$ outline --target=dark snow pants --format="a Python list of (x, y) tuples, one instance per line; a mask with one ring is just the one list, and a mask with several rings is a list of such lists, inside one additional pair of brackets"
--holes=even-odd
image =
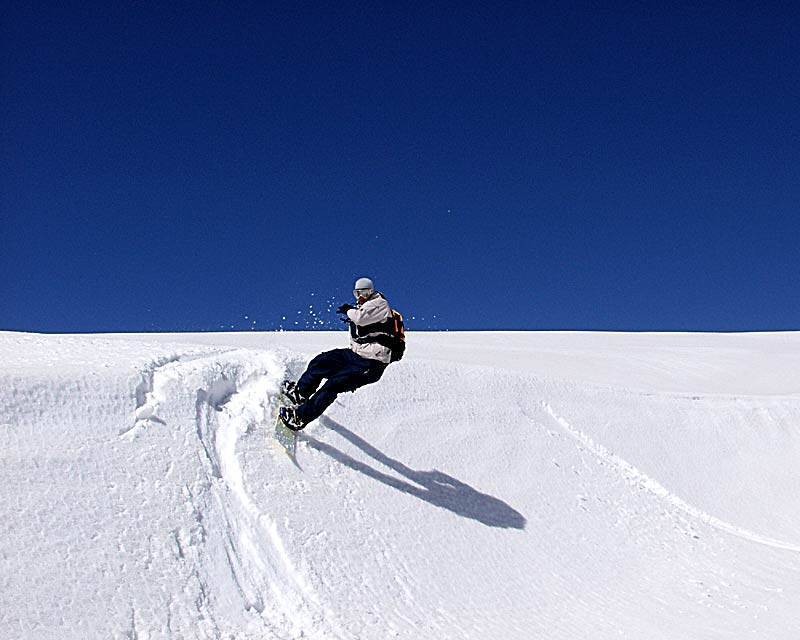
[[(321, 353), (310, 361), (306, 370), (297, 383), (300, 394), (310, 398), (297, 407), (297, 413), (301, 420), (306, 423), (318, 418), (333, 402), (339, 393), (353, 391), (365, 385), (379, 381), (387, 365), (379, 361), (361, 357), (350, 349), (342, 348)], [(326, 378), (325, 384), (318, 389), (320, 382)]]

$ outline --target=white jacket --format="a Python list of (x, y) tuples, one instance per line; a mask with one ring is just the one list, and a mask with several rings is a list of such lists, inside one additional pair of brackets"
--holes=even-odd
[[(371, 297), (357, 307), (347, 311), (348, 319), (360, 328), (385, 321), (392, 316), (391, 308), (387, 300), (380, 293), (375, 292)], [(373, 359), (388, 364), (391, 360), (391, 349), (375, 342), (361, 344), (353, 340), (351, 332), (350, 347), (359, 356), (369, 359)]]

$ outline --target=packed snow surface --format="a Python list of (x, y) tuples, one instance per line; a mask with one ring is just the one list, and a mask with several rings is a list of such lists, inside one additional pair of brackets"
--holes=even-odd
[(275, 393), (283, 377), (296, 377), (315, 352), (347, 345), (344, 332), (60, 336), (6, 333), (0, 340), (0, 638), (291, 638), (716, 639), (721, 638), (798, 639), (800, 629), (800, 334), (410, 333), (407, 358), (389, 367), (381, 382), (340, 397), (325, 415), (298, 438), (295, 464), (273, 437)]

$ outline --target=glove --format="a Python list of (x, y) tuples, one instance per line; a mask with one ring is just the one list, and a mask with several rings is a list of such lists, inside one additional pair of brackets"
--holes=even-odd
[(354, 308), (353, 305), (351, 305), (346, 303), (342, 305), (337, 309), (337, 313), (344, 314), (345, 314), (350, 310)]

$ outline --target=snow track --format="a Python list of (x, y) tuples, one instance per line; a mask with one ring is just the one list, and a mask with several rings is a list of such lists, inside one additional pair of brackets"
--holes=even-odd
[[(138, 386), (134, 426), (120, 434), (129, 439), (143, 436), (148, 428), (162, 428), (174, 423), (188, 423), (187, 415), (193, 412), (199, 463), (204, 470), (204, 478), (187, 493), (186, 510), (193, 513), (203, 529), (197, 537), (179, 531), (178, 538), (201, 541), (201, 548), (190, 552), (182, 545), (181, 555), (183, 559), (191, 556), (202, 599), (214, 599), (216, 592), (238, 594), (240, 601), (228, 601), (229, 608), (245, 612), (229, 619), (221, 602), (203, 602), (203, 614), (209, 624), (207, 633), (213, 638), (232, 627), (258, 638), (271, 630), (277, 636), (338, 638), (333, 611), (326, 611), (284, 544), (274, 517), (257, 506), (247, 491), (237, 450), (242, 439), (255, 438), (264, 444), (268, 444), (273, 420), (270, 404), (286, 374), (287, 361), (269, 352), (231, 350), (204, 355), (176, 356), (160, 360), (145, 368), (144, 382)], [(274, 475), (282, 473), (282, 453), (274, 446), (271, 458), (276, 467)]]
[(605, 447), (595, 442), (590, 436), (575, 428), (563, 417), (558, 414), (547, 402), (542, 402), (543, 409), (560, 427), (599, 459), (609, 464), (624, 476), (626, 481), (651, 493), (658, 498), (664, 500), (693, 518), (722, 531), (756, 543), (779, 549), (800, 553), (800, 545), (784, 542), (764, 536), (724, 521), (688, 503), (667, 489), (655, 479), (650, 477), (620, 457), (611, 452)]
[[(500, 336), (497, 347), (506, 355), (490, 366), (489, 335), (419, 336), (418, 352), (388, 370), (380, 383), (340, 397), (323, 418), (299, 435), (297, 468), (272, 438), (274, 399), (281, 379), (296, 375), (312, 353), (338, 344), (342, 336), (294, 335), (192, 336), (193, 344), (177, 344), (174, 336), (36, 336), (0, 333), (0, 488), (0, 636), (12, 638), (360, 638), (649, 638), (655, 640), (738, 638), (794, 639), (800, 635), (800, 497), (795, 490), (800, 480), (800, 402), (789, 379), (800, 359), (800, 337), (722, 339), (725, 349), (687, 349), (687, 338), (666, 336)], [(737, 380), (719, 385), (721, 367), (758, 371), (758, 387), (748, 395)], [(683, 389), (675, 371), (690, 370), (692, 387)]]

